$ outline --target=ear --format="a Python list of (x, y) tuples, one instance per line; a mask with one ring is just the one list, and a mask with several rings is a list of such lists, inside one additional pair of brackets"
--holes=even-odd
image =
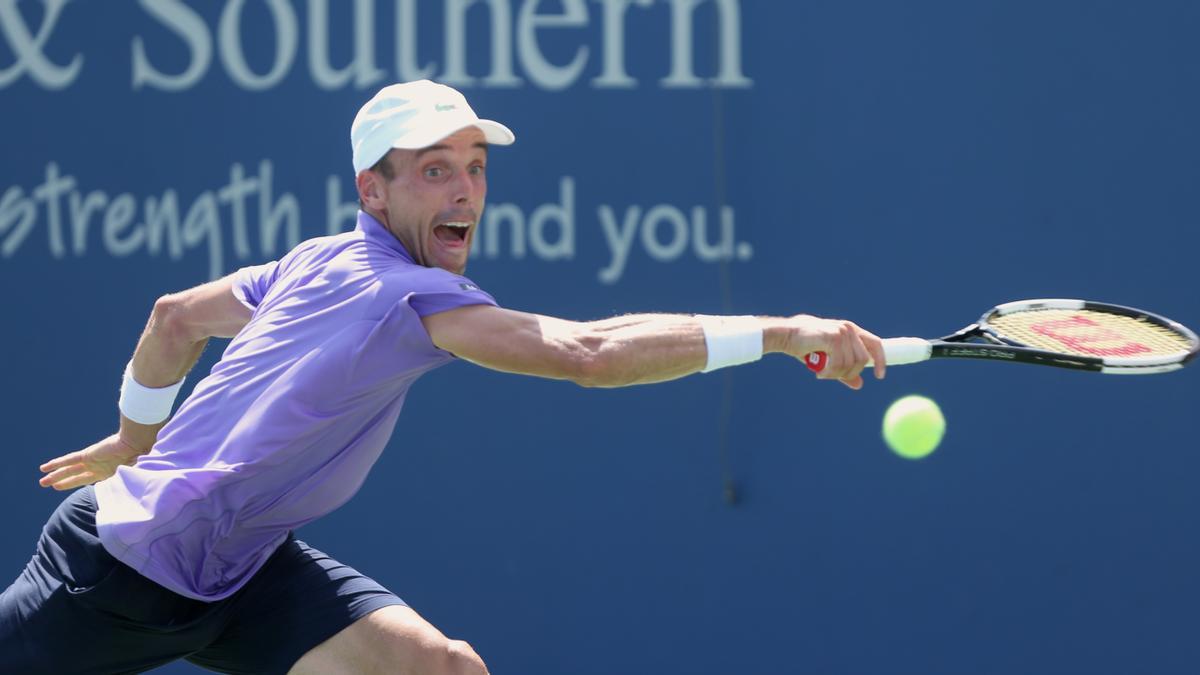
[(367, 169), (358, 173), (355, 181), (360, 200), (364, 207), (378, 211), (386, 210), (386, 187), (384, 178), (374, 171)]

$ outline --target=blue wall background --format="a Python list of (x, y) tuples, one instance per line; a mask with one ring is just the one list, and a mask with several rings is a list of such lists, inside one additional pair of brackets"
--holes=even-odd
[[(1083, 297), (1145, 307), (1200, 326), (1195, 272), (1200, 172), (1200, 5), (1189, 2), (808, 2), (647, 0), (626, 7), (618, 32), (603, 17), (618, 1), (330, 2), (287, 0), (0, 3), (0, 234), (7, 469), (0, 476), (0, 510), (8, 515), (0, 566), (16, 576), (60, 495), (37, 488), (37, 464), (113, 431), (120, 374), (157, 296), (286, 252), (288, 231), (263, 243), (262, 184), (270, 172), (269, 208), (292, 209), (301, 239), (328, 232), (330, 207), (353, 199), (348, 132), (355, 110), (380, 86), (413, 74), (396, 53), (412, 53), (433, 78), (457, 80), (478, 112), (512, 126), (519, 142), (491, 154), (490, 226), (501, 235), (472, 261), (468, 274), (507, 306), (585, 320), (639, 310), (827, 315), (850, 318), (884, 336), (947, 333), (995, 303), (1029, 297)], [(453, 364), (417, 384), (386, 456), (353, 502), (301, 532), (306, 540), (383, 581), (448, 634), (470, 640), (496, 673), (1189, 673), (1200, 663), (1195, 606), (1200, 605), (1195, 372), (1126, 379), (975, 362), (903, 367), (858, 392), (814, 380), (799, 364), (774, 356), (751, 366), (651, 387), (597, 392)], [(939, 399), (950, 422), (943, 448), (922, 463), (896, 459), (879, 440), (880, 417), (890, 400), (915, 391)], [(159, 203), (178, 201), (179, 253), (145, 233), (147, 199)], [(309, 65), (327, 35), (332, 66), (342, 69), (359, 53), (362, 79), (322, 85)], [(228, 188), (235, 165), (256, 184), (239, 222)], [(560, 68), (578, 58), (578, 72), (551, 86), (535, 55)], [(613, 230), (636, 226), (623, 266), (614, 263)], [(138, 50), (174, 89), (136, 79)], [(733, 246), (714, 249), (722, 209), (733, 216)], [(625, 78), (603, 78), (609, 53), (621, 55)], [(537, 28), (529, 14), (566, 16), (562, 26)], [(523, 250), (511, 240), (514, 212), (526, 221)], [(71, 221), (90, 203), (100, 205), (85, 228)], [(221, 349), (212, 345), (190, 380), (210, 367)], [(695, 213), (704, 218), (704, 246), (695, 246)], [(48, 172), (73, 179), (57, 196)], [(461, 78), (452, 68), (458, 44), (465, 50)]]

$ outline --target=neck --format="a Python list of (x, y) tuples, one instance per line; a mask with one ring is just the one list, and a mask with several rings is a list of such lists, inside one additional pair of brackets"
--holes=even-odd
[(386, 211), (364, 207), (363, 211), (374, 218), (378, 222), (395, 238), (407, 247), (409, 245), (403, 241), (395, 230), (391, 225)]
[(386, 213), (366, 206), (361, 206), (361, 210), (372, 217), (381, 224), (383, 224), (390, 232), (391, 230), (387, 220)]
[(419, 258), (419, 253), (416, 248), (416, 242), (405, 241), (396, 231), (391, 224), (386, 211), (373, 209), (364, 206), (361, 210), (374, 218), (380, 224), (401, 244), (416, 263), (425, 266), (429, 266)]

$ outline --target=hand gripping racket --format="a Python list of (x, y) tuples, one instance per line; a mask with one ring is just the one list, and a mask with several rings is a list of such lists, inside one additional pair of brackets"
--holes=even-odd
[[(916, 363), (933, 358), (969, 358), (1028, 363), (1112, 374), (1152, 374), (1180, 369), (1200, 352), (1200, 340), (1195, 332), (1174, 321), (1146, 311), (1122, 306), (1073, 299), (1039, 299), (1010, 302), (992, 308), (975, 323), (947, 336), (934, 340), (906, 337), (883, 339), (887, 366)], [(813, 372), (822, 372), (827, 362), (825, 352), (811, 352), (804, 361)]]

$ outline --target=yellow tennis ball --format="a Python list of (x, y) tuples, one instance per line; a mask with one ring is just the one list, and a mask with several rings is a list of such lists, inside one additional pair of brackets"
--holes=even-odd
[(909, 395), (896, 400), (886, 411), (883, 422), (883, 436), (887, 444), (896, 454), (908, 459), (919, 459), (925, 457), (938, 447), (944, 435), (946, 426), (945, 418), (937, 404), (927, 397), (916, 395)]

